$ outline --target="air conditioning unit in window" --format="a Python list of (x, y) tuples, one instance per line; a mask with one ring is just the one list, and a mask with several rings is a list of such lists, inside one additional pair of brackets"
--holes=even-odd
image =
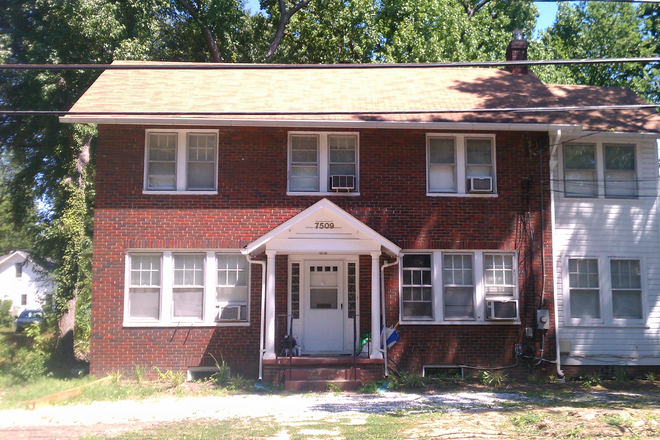
[(217, 313), (216, 316), (215, 321), (243, 321), (246, 319), (245, 314), (246, 305), (227, 305), (225, 306), (216, 306)]
[(331, 189), (334, 191), (355, 191), (355, 175), (330, 175), (331, 183)]
[(472, 177), (468, 179), (468, 192), (473, 193), (490, 193), (493, 191), (492, 182), (492, 177)]
[(518, 300), (489, 300), (487, 303), (487, 320), (516, 320), (518, 317)]

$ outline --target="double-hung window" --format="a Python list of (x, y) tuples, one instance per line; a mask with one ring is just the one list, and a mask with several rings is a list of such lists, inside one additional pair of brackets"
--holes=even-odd
[(416, 252), (403, 255), (401, 269), (400, 320), (405, 323), (434, 324), (456, 324), (517, 323), (519, 319), (517, 261), (515, 253), (507, 252), (467, 251), (461, 252), (436, 250), (427, 252)]
[(609, 325), (630, 324), (636, 325), (642, 323), (644, 317), (642, 276), (641, 259), (629, 259), (605, 257), (573, 258), (568, 257), (567, 261), (568, 285), (564, 292), (568, 295), (569, 324), (576, 325), (603, 324)]
[(144, 192), (192, 192), (196, 193), (215, 192), (217, 188), (218, 132), (211, 130), (187, 131), (186, 130), (156, 131), (148, 130), (146, 134), (145, 183)]
[(324, 133), (307, 132), (303, 133), (289, 133), (289, 147), (288, 192), (294, 194), (327, 193), (336, 193), (357, 192), (359, 179), (358, 166), (359, 149), (358, 144), (358, 135), (350, 133)]
[(563, 170), (564, 192), (565, 197), (578, 198), (634, 198), (638, 196), (637, 158), (636, 145), (595, 142), (597, 143), (566, 143), (563, 147)]
[(442, 195), (461, 194), (486, 195), (496, 193), (495, 164), (495, 136), (470, 136), (461, 134), (449, 135), (427, 134), (427, 194), (432, 195)]
[(233, 324), (245, 325), (249, 320), (249, 264), (245, 256), (235, 251), (174, 252), (170, 251), (156, 252), (144, 252), (137, 251), (128, 253), (126, 267), (126, 280), (124, 326), (174, 326), (182, 324), (196, 326), (209, 326)]

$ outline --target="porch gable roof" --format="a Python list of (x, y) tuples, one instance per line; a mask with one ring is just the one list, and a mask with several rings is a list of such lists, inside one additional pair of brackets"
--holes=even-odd
[(260, 253), (268, 250), (272, 250), (284, 253), (303, 252), (370, 252), (383, 251), (391, 255), (399, 255), (402, 249), (329, 200), (324, 198), (246, 246), (245, 251), (250, 254)]

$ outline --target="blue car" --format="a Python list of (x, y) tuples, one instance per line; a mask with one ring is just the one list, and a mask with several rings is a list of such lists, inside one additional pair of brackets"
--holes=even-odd
[(42, 310), (24, 310), (19, 316), (16, 321), (16, 332), (21, 332), (29, 325), (33, 323), (40, 324), (44, 322), (44, 316)]

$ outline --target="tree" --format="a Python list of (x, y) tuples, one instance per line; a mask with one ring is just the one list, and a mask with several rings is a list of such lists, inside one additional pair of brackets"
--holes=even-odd
[[(643, 22), (639, 17), (639, 8), (631, 3), (582, 2), (576, 5), (561, 4), (555, 23), (542, 34), (539, 42), (531, 45), (530, 57), (541, 59), (570, 59), (626, 57), (644, 57), (652, 55), (652, 50), (646, 42), (643, 27)], [(658, 92), (658, 77), (643, 65), (628, 63), (589, 65), (579, 64), (556, 67), (550, 66), (536, 68), (535, 71), (544, 82), (606, 86), (622, 86), (629, 87), (639, 94), (652, 99)]]

